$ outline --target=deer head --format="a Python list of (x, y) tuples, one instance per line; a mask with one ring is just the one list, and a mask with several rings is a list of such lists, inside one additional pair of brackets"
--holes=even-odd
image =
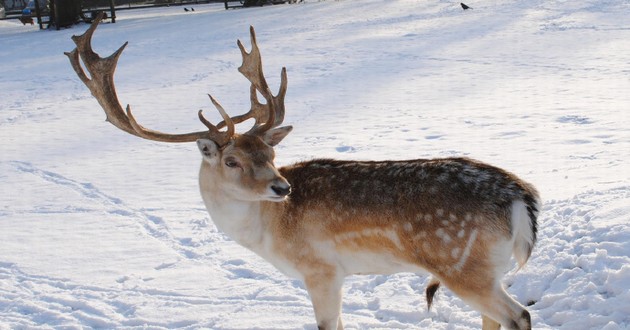
[[(232, 197), (247, 200), (259, 200), (282, 201), (290, 192), (290, 185), (279, 173), (274, 164), (274, 147), (292, 130), (291, 126), (277, 127), (282, 124), (284, 117), (284, 100), (287, 88), (287, 79), (286, 68), (282, 68), (280, 89), (277, 95), (273, 95), (263, 74), (261, 57), (257, 43), (254, 27), (250, 27), (252, 49), (248, 53), (239, 39), (237, 43), (242, 55), (244, 63), (237, 69), (251, 82), (250, 93), (251, 108), (247, 113), (231, 118), (219, 103), (209, 94), (210, 99), (224, 120), (215, 126), (205, 118), (200, 109), (198, 113), (200, 121), (206, 126), (207, 130), (181, 134), (169, 134), (145, 128), (136, 121), (128, 104), (124, 111), (117, 96), (113, 77), (118, 60), (127, 43), (122, 46), (110, 56), (102, 58), (92, 50), (91, 42), (92, 36), (103, 17), (101, 13), (84, 34), (71, 37), (77, 46), (73, 51), (64, 53), (69, 57), (72, 67), (100, 104), (111, 124), (127, 133), (149, 140), (165, 142), (191, 142), (196, 141), (203, 157), (205, 169), (212, 172), (214, 177), (221, 186), (216, 188)], [(246, 133), (240, 134), (235, 132), (235, 125), (253, 118), (255, 123)], [(267, 102), (261, 103), (258, 99), (259, 92)], [(81, 65), (81, 59), (89, 74), (88, 78)]]

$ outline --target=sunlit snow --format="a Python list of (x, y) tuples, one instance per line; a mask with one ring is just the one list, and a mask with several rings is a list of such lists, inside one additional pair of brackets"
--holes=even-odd
[[(116, 71), (116, 86), (121, 102), (131, 104), (139, 121), (147, 127), (175, 133), (204, 129), (195, 115), (200, 108), (215, 122), (220, 118), (206, 96), (210, 91), (233, 116), (249, 109), (248, 82), (236, 71), (241, 61), (236, 39), (248, 40), (248, 25), (255, 25), (268, 79), (274, 90), (279, 84), (281, 67), (287, 66), (289, 81), (285, 122), (295, 129), (276, 149), (278, 165), (319, 157), (350, 159), (394, 159), (467, 156), (503, 167), (537, 186), (544, 200), (538, 243), (527, 266), (504, 277), (508, 292), (530, 309), (535, 329), (630, 329), (630, 3), (624, 0), (546, 1), (489, 0), (466, 3), (475, 9), (463, 11), (458, 2), (406, 0), (310, 1), (304, 3), (225, 11), (222, 4), (195, 5), (195, 12), (184, 12), (180, 6), (118, 12), (116, 24), (101, 24), (94, 37), (94, 50), (106, 56), (129, 40)], [(287, 277), (216, 229), (202, 203), (196, 182), (201, 157), (195, 145), (149, 142), (121, 132), (108, 123), (96, 101), (75, 74), (63, 52), (75, 48), (69, 37), (85, 31), (85, 24), (58, 31), (41, 31), (13, 20), (0, 21), (0, 328), (98, 328), (317, 329), (310, 302), (302, 284)], [(408, 273), (387, 276), (353, 276), (344, 285), (343, 321), (347, 329), (479, 329), (482, 318), (447, 289), (440, 289), (430, 312), (422, 295), (429, 278)]]

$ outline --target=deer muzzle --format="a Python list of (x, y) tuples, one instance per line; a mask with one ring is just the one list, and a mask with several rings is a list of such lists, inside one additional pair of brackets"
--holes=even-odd
[(270, 187), (271, 191), (275, 194), (274, 199), (283, 199), (288, 196), (291, 192), (291, 186), (286, 180), (286, 179), (280, 177), (276, 179), (272, 182)]

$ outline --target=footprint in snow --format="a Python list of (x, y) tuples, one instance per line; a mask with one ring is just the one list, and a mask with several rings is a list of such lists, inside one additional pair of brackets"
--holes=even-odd
[(560, 123), (565, 123), (582, 125), (589, 124), (593, 123), (593, 122), (590, 118), (582, 116), (576, 115), (566, 115), (558, 118), (556, 121)]
[(349, 153), (357, 151), (356, 150), (354, 147), (350, 146), (340, 146), (336, 148), (337, 153), (338, 152), (344, 152), (342, 153), (351, 152)]

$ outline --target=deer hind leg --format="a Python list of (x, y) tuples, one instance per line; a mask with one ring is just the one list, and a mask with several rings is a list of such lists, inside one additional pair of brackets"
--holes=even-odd
[(456, 287), (453, 291), (463, 300), (482, 314), (482, 330), (495, 330), (501, 328), (513, 330), (531, 330), (531, 320), (529, 312), (520, 304), (511, 297), (508, 294), (498, 282), (493, 285), (489, 286), (487, 290), (470, 290), (460, 287)]
[(333, 275), (327, 275), (317, 274), (317, 276), (306, 277), (305, 284), (313, 305), (318, 328), (320, 330), (343, 330), (343, 325), (341, 320), (342, 288), (343, 278)]
[[(428, 309), (430, 310), (434, 296), (440, 285), (440, 281), (434, 277), (430, 282), (425, 291)], [(501, 324), (496, 321), (490, 317), (486, 315), (482, 315), (482, 330), (498, 330), (501, 328)], [(532, 323), (529, 320), (529, 314), (523, 307), (524, 313), (527, 313), (527, 317), (528, 323)], [(507, 299), (513, 299), (508, 296)], [(529, 329), (526, 326), (525, 329)], [(518, 305), (518, 303), (514, 302), (515, 303)]]
[(485, 315), (482, 315), (482, 330), (499, 330), (501, 327), (500, 323), (499, 323), (495, 321), (489, 317)]

